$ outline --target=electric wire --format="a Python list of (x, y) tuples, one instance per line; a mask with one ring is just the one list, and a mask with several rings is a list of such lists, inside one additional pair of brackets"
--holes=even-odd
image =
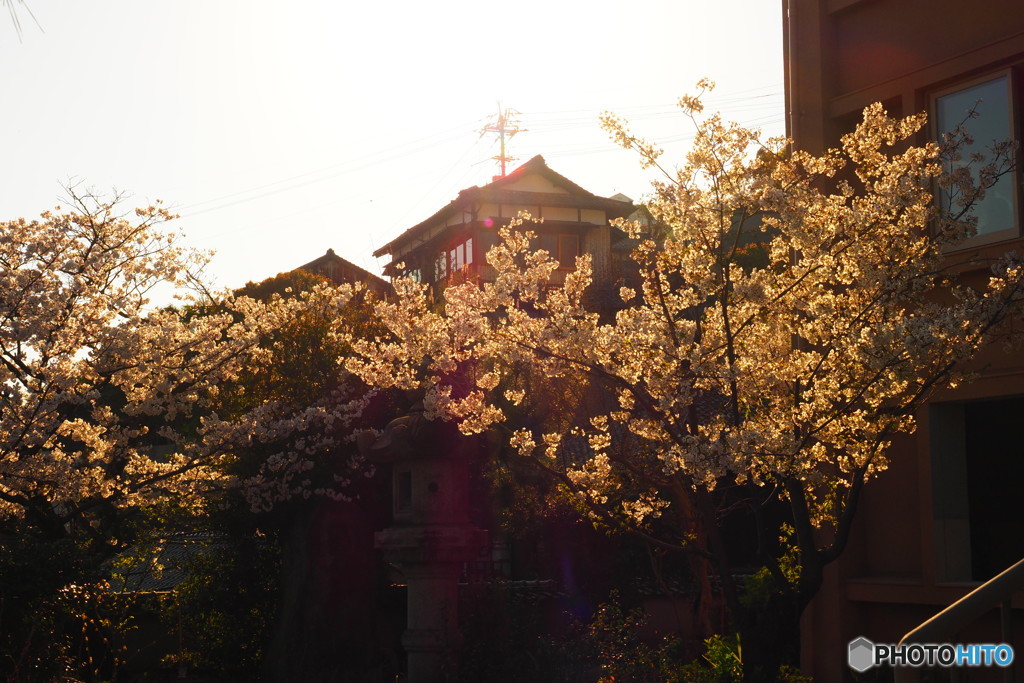
[[(431, 151), (477, 131), (486, 116), (382, 150), (302, 173), (182, 206), (182, 218), (188, 218), (241, 205), (331, 180), (400, 158)], [(587, 109), (528, 112), (521, 113), (521, 122), (531, 134), (531, 148), (541, 149), (549, 160), (606, 154), (623, 151), (610, 141), (599, 143), (595, 141), (564, 142), (564, 131), (591, 127), (596, 131), (600, 114), (607, 110)], [(737, 119), (749, 127), (771, 127), (783, 123), (783, 93), (777, 86), (764, 86), (721, 96), (705, 97), (706, 110), (728, 110), (728, 118)], [(451, 175), (479, 145), (479, 137), (442, 173), (432, 174), (436, 180), (397, 218), (389, 220), (390, 229), (380, 230), (368, 225), (366, 233), (375, 251), (378, 233), (395, 234), (400, 231), (406, 219), (429, 201), (439, 207), (449, 202), (477, 171), (473, 168), (482, 162), (465, 165), (461, 174)], [(679, 120), (680, 112), (676, 103), (661, 103), (608, 109), (636, 126), (646, 127), (665, 121)], [(206, 234), (198, 239), (204, 241), (270, 224), (280, 225), (294, 221), (296, 217), (325, 209), (348, 199), (343, 195), (329, 201), (291, 211), (285, 215)], [(662, 146), (672, 146), (692, 140), (693, 132), (651, 135)], [(445, 193), (433, 193), (448, 178)], [(423, 173), (406, 179), (411, 180), (428, 175)], [(362, 267), (372, 270), (363, 259)]]

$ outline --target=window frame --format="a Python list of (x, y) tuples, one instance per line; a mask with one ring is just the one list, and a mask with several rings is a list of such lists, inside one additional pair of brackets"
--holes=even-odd
[[(576, 258), (582, 254), (581, 245), (581, 240), (579, 235), (571, 233), (560, 233), (557, 235), (558, 251), (557, 259), (559, 262), (559, 270), (573, 271), (576, 267)], [(575, 242), (575, 247), (574, 252), (571, 257), (571, 263), (565, 264), (565, 257), (563, 254), (563, 240), (570, 238)]]
[[(1009, 67), (1002, 69), (988, 72), (965, 80), (961, 80), (931, 92), (928, 100), (929, 122), (929, 140), (938, 141), (943, 132), (939, 130), (938, 111), (938, 103), (941, 98), (1002, 78), (1006, 78), (1007, 112), (1010, 139), (1021, 141), (1021, 130), (1017, 90), (1018, 86), (1014, 68)], [(1021, 208), (1022, 194), (1020, 184), (1020, 167), (1013, 169), (1007, 177), (1010, 185), (1012, 217), (1009, 227), (970, 237), (952, 247), (951, 251), (973, 248), (1020, 238), (1022, 213)], [(936, 183), (934, 199), (937, 208), (941, 209), (942, 191)]]
[[(582, 240), (580, 235), (572, 232), (546, 232), (537, 236), (537, 249), (542, 249), (548, 252), (549, 256), (559, 263), (556, 270), (566, 272), (574, 271), (576, 267), (576, 257), (582, 255)], [(563, 253), (563, 240), (572, 239), (575, 243), (575, 250), (567, 262)], [(549, 240), (553, 241), (554, 251), (544, 245), (545, 238)]]
[(441, 282), (448, 277), (448, 272), (447, 268), (448, 262), (447, 251), (443, 249), (434, 261), (434, 282)]
[(434, 262), (435, 282), (441, 282), (450, 277), (469, 269), (475, 261), (473, 252), (474, 246), (474, 239), (471, 234), (454, 243), (441, 249)]

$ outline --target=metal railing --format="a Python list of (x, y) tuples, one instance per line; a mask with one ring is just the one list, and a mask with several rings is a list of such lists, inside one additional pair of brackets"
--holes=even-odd
[[(898, 644), (938, 642), (944, 640), (972, 623), (996, 606), (1000, 607), (1001, 634), (1002, 642), (1011, 644), (1011, 598), (1013, 593), (1024, 588), (1024, 558), (1004, 571), (973, 590), (905, 635)], [(901, 667), (894, 670), (894, 683), (912, 683), (919, 680), (919, 668)], [(1005, 681), (1013, 681), (1015, 665), (1011, 665), (1003, 671)]]

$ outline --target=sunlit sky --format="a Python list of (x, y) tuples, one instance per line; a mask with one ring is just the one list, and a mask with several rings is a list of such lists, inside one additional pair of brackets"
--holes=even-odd
[(692, 129), (673, 104), (704, 75), (719, 83), (707, 104), (730, 118), (778, 135), (784, 130), (780, 3), (773, 0), (527, 0), (499, 3), (455, 0), (376, 2), (229, 0), (25, 0), (39, 26), (20, 8), (21, 38), (7, 16), (0, 14), (0, 79), (3, 105), (0, 129), (0, 219), (34, 216), (56, 204), (68, 182), (100, 192), (125, 191), (136, 206), (161, 198), (182, 216), (175, 224), (193, 247), (216, 252), (209, 271), (215, 286), (234, 288), (304, 264), (330, 249), (375, 273), (381, 269), (372, 252), (449, 202), (461, 188), (487, 183), (496, 172), (497, 138), (479, 133), (502, 105), (517, 110), (521, 131), (511, 139), (510, 152), (523, 162), (541, 153), (552, 168), (594, 193), (642, 198), (650, 181), (631, 154), (616, 147), (598, 125), (598, 114), (607, 109), (628, 118), (636, 131), (663, 142), (670, 159), (679, 157)]

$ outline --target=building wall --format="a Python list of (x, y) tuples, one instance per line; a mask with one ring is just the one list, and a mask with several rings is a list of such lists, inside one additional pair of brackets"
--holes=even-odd
[(927, 109), (931, 93), (960, 80), (1024, 62), (1024, 13), (1018, 0), (984, 0), (967, 9), (965, 3), (950, 0), (782, 0), (785, 35), (787, 98), (790, 132), (805, 150), (818, 151), (836, 143), (863, 108), (876, 100), (888, 104), (896, 113), (907, 114)]
[[(972, 384), (941, 394), (919, 414), (917, 433), (892, 445), (890, 469), (866, 486), (854, 532), (844, 556), (828, 568), (825, 586), (804, 615), (803, 669), (818, 681), (850, 680), (845, 651), (850, 640), (862, 635), (876, 642), (892, 642), (958, 598), (1018, 551), (1024, 556), (1024, 514), (1018, 503), (1024, 450), (1018, 433), (1024, 414), (1013, 424), (1018, 406), (1024, 412), (1024, 356), (997, 345), (987, 349), (975, 363), (980, 378)], [(952, 0), (782, 0), (785, 35), (788, 126), (797, 146), (816, 153), (838, 145), (840, 136), (853, 128), (863, 107), (878, 100), (893, 114), (904, 115), (935, 108), (935, 97), (991, 75), (1008, 74), (1012, 132), (1020, 138), (1024, 83), (1024, 7), (1019, 0), (987, 0), (970, 5)], [(997, 256), (1011, 250), (1024, 253), (1021, 226), (1023, 192), (1015, 191), (1016, 218), (992, 239), (978, 238), (949, 258), (962, 260)], [(954, 639), (978, 643), (998, 637), (995, 617), (987, 617)], [(1014, 611), (1016, 634), (1024, 632), (1024, 613)], [(938, 134), (932, 125), (917, 141), (921, 143)], [(991, 526), (1010, 543), (985, 535)], [(1018, 335), (1022, 330), (1007, 325), (1003, 335)], [(1024, 608), (1024, 596), (1016, 596), (1014, 608)], [(1017, 638), (1016, 651), (1024, 653), (1024, 642)], [(1020, 172), (1010, 178), (1020, 188)]]
[[(408, 268), (418, 268), (424, 273), (425, 281), (442, 287), (469, 279), (480, 281), (494, 280), (495, 270), (486, 264), (486, 251), (499, 242), (498, 229), (525, 210), (535, 217), (543, 217), (543, 222), (523, 226), (538, 235), (538, 247), (551, 249), (552, 245), (544, 242), (544, 235), (554, 236), (558, 245), (557, 235), (573, 235), (577, 237), (578, 253), (591, 255), (595, 279), (600, 279), (610, 273), (610, 259), (611, 229), (604, 211), (547, 205), (539, 199), (536, 205), (521, 205), (481, 203), (473, 212), (477, 219), (455, 224), (449, 220), (423, 230), (423, 242), (411, 243), (396, 251), (396, 259), (404, 259)], [(435, 281), (435, 262), (440, 256), (468, 238), (472, 239), (473, 258), (471, 263), (454, 276), (450, 268), (440, 281)], [(552, 274), (551, 285), (561, 285), (569, 268), (560, 268)], [(466, 212), (459, 211), (456, 215), (460, 218)], [(558, 253), (551, 252), (551, 256), (558, 259)]]

